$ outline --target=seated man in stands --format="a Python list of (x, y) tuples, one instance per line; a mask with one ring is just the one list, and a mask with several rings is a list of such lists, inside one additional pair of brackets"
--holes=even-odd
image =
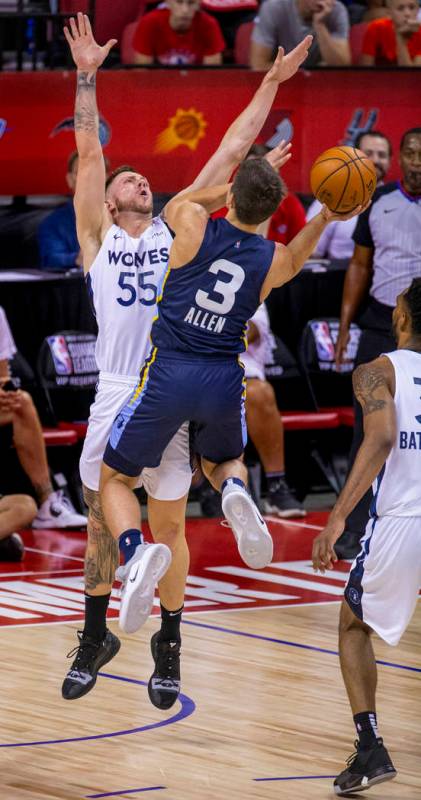
[(62, 491), (53, 491), (41, 425), (37, 411), (29, 394), (16, 388), (15, 384), (10, 376), (9, 362), (17, 351), (4, 310), (0, 307), (0, 426), (11, 425), (13, 430), (13, 441), (20, 464), (31, 482), (39, 504), (39, 508), (33, 521), (33, 528), (77, 528), (86, 526), (87, 521), (86, 517), (77, 513)]
[(134, 64), (189, 65), (217, 65), (222, 63), (222, 53), (225, 48), (225, 42), (217, 20), (200, 10), (200, 0), (167, 0), (165, 7), (151, 11), (140, 19), (134, 35), (133, 47), (136, 52)]
[[(353, 234), (357, 223), (358, 217), (345, 221), (334, 221), (327, 226), (320, 238), (316, 249), (313, 255), (317, 257), (342, 260), (351, 260), (354, 250)], [(372, 130), (373, 131), (359, 133), (354, 146), (361, 150), (372, 160), (376, 170), (377, 186), (382, 186), (387, 173), (390, 167), (392, 155), (392, 145), (387, 136), (380, 131)], [(321, 203), (316, 199), (309, 207), (307, 213), (307, 221), (311, 220), (321, 209)]]
[[(276, 401), (275, 393), (272, 386), (265, 378), (265, 365), (270, 362), (275, 343), (271, 331), (267, 309), (263, 302), (249, 322), (247, 331), (248, 349), (241, 355), (240, 359), (244, 365), (247, 382), (246, 399), (246, 416), (248, 435), (258, 454), (266, 477), (267, 493), (260, 504), (263, 511), (283, 518), (303, 517), (306, 513), (301, 503), (294, 498), (285, 480), (284, 439), (284, 432), (282, 420)], [(221, 497), (209, 484), (201, 487), (200, 498), (202, 512), (207, 516), (222, 516)]]
[(40, 268), (46, 270), (59, 270), (66, 271), (72, 268), (82, 267), (82, 263), (79, 244), (77, 239), (76, 230), (75, 213), (73, 203), (73, 196), (75, 188), (78, 165), (78, 156), (76, 150), (69, 156), (66, 177), (66, 182), (72, 195), (65, 204), (61, 205), (46, 217), (41, 223), (38, 229), (38, 243), (40, 255)]
[(30, 526), (37, 513), (37, 507), (33, 498), (27, 495), (19, 494), (0, 497), (0, 562), (4, 561), (15, 562), (21, 561), (24, 553), (24, 545), (21, 537), (15, 530)]
[(271, 66), (278, 47), (282, 46), (288, 54), (306, 34), (313, 34), (313, 42), (303, 67), (311, 67), (321, 63), (331, 66), (347, 66), (351, 64), (351, 53), (348, 39), (349, 31), (349, 21), (347, 12), (343, 4), (337, 0), (264, 0), (256, 18), (252, 36), (250, 54), (250, 66), (257, 70), (268, 70)]
[(393, 65), (409, 67), (414, 66), (421, 66), (421, 23), (419, 19), (419, 4), (417, 0), (387, 0), (387, 7), (391, 17), (373, 20), (368, 26), (363, 42), (360, 63), (365, 66), (389, 66)]

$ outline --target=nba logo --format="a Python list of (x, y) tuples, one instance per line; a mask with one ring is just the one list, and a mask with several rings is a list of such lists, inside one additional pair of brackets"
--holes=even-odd
[(72, 375), (73, 371), (73, 364), (68, 348), (66, 340), (64, 336), (48, 336), (48, 341), (56, 372), (59, 375)]
[(328, 323), (323, 320), (311, 322), (311, 326), (316, 346), (318, 358), (322, 361), (333, 361), (335, 356), (333, 343)]

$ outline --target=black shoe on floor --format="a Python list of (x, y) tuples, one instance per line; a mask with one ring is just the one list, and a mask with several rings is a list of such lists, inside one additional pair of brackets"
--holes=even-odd
[(0, 562), (19, 562), (22, 560), (24, 553), (24, 545), (21, 536), (17, 533), (13, 533), (0, 541)]
[(155, 669), (149, 681), (148, 688), (149, 697), (153, 705), (162, 710), (166, 710), (172, 707), (176, 701), (180, 692), (180, 653), (181, 641), (159, 641), (159, 631), (152, 636), (151, 643), (151, 648), (152, 656), (155, 662)]
[(68, 653), (68, 658), (76, 656), (62, 686), (62, 695), (64, 699), (69, 700), (77, 699), (88, 693), (95, 685), (99, 669), (111, 660), (119, 651), (122, 642), (108, 629), (102, 641), (98, 642), (84, 635), (82, 631), (77, 632), (79, 645)]
[(338, 558), (344, 560), (353, 560), (359, 553), (361, 549), (360, 541), (363, 534), (346, 529), (334, 545), (334, 549)]
[(373, 746), (368, 748), (361, 748), (358, 739), (355, 743), (357, 750), (347, 761), (347, 768), (334, 780), (334, 790), (337, 796), (347, 796), (366, 789), (385, 781), (393, 779), (397, 774), (389, 755), (383, 744), (383, 740), (380, 737)]
[(204, 517), (212, 518), (223, 517), (222, 506), (222, 501), (221, 494), (214, 489), (210, 484), (205, 484), (200, 488), (199, 500), (202, 513)]
[(307, 514), (301, 503), (296, 500), (284, 479), (280, 479), (273, 489), (269, 490), (265, 498), (262, 500), (261, 505), (263, 512), (267, 514), (272, 514), (285, 519), (296, 517), (303, 517)]

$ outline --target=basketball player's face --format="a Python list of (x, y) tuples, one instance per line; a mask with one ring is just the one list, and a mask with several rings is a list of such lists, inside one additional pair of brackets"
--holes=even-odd
[(400, 153), (400, 164), (402, 169), (405, 189), (412, 194), (421, 195), (421, 134), (412, 134), (405, 137), (404, 143)]
[(111, 195), (110, 199), (115, 206), (118, 213), (130, 211), (142, 214), (148, 214), (152, 213), (153, 200), (151, 191), (147, 179), (138, 173), (124, 172), (117, 176), (111, 187)]
[(191, 26), (194, 16), (200, 7), (200, 0), (167, 0), (167, 5), (170, 12), (170, 25), (174, 30), (181, 31), (187, 31)]
[(372, 160), (376, 170), (377, 178), (378, 183), (382, 182), (390, 167), (390, 161), (391, 159), (388, 141), (380, 137), (367, 134), (363, 136), (359, 145), (359, 149), (361, 150)]

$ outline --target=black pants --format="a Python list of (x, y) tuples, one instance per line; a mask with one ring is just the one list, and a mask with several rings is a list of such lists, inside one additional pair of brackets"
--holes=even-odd
[[(367, 310), (359, 322), (363, 328), (358, 350), (355, 366), (368, 363), (382, 354), (396, 349), (396, 342), (392, 332), (391, 320), (392, 316), (392, 308), (383, 305), (372, 300)], [(372, 492), (370, 488), (347, 518), (344, 536), (350, 531), (355, 537), (361, 538), (365, 531), (369, 516), (369, 509), (372, 498)], [(358, 450), (363, 439), (363, 417), (360, 403), (354, 398), (355, 424), (349, 459), (348, 474), (352, 467)], [(377, 324), (383, 326), (378, 328), (368, 326)]]

